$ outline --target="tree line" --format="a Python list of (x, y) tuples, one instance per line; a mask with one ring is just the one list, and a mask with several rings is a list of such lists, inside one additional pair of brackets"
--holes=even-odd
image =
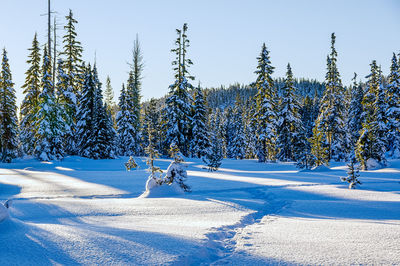
[(63, 38), (63, 46), (55, 66), (46, 45), (42, 51), (35, 33), (27, 62), (29, 66), (23, 87), (24, 95), (18, 120), (14, 86), (12, 80), (6, 52), (4, 48), (0, 81), (1, 160), (6, 163), (21, 155), (32, 155), (41, 160), (59, 160), (68, 155), (78, 155), (95, 159), (114, 158), (118, 156), (157, 154), (167, 155), (171, 144), (175, 145), (184, 156), (202, 158), (210, 164), (217, 164), (222, 158), (251, 159), (255, 158), (261, 162), (294, 161), (303, 169), (328, 163), (332, 160), (345, 161), (355, 157), (366, 170), (371, 161), (385, 166), (387, 157), (400, 158), (400, 79), (399, 60), (394, 53), (389, 75), (384, 77), (376, 61), (371, 62), (371, 70), (366, 83), (362, 83), (354, 76), (352, 85), (348, 87), (343, 86), (337, 66), (336, 35), (331, 35), (331, 51), (327, 58), (326, 78), (323, 83), (295, 78), (290, 64), (288, 64), (285, 78), (272, 79), (274, 70), (267, 47), (263, 44), (259, 55), (255, 81), (247, 85), (237, 85), (227, 89), (203, 89), (199, 82), (197, 86), (191, 85), (194, 79), (189, 70), (193, 63), (188, 56), (190, 44), (187, 24), (176, 30), (175, 47), (170, 51), (176, 55), (173, 63), (174, 81), (169, 87), (169, 92), (165, 97), (141, 103), (143, 60), (140, 44), (137, 37), (132, 52), (132, 60), (127, 80), (122, 86), (118, 104), (114, 103), (110, 78), (107, 77), (104, 93), (97, 72), (97, 65), (84, 62), (82, 58), (83, 45), (77, 40), (76, 21), (71, 10), (66, 17), (65, 34)]

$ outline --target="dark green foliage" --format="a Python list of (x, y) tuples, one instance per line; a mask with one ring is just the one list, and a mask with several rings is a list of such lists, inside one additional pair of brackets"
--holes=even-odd
[(207, 153), (207, 149), (209, 146), (208, 131), (206, 122), (207, 118), (206, 116), (207, 114), (205, 103), (205, 101), (202, 90), (199, 85), (195, 90), (193, 110), (193, 116), (191, 128), (192, 130), (191, 153), (192, 157), (201, 158)]
[(27, 63), (30, 65), (28, 70), (25, 73), (26, 77), (25, 82), (22, 87), (24, 90), (23, 92), (25, 96), (21, 104), (20, 111), (20, 139), (22, 146), (23, 152), (30, 155), (33, 154), (35, 146), (35, 137), (37, 129), (34, 125), (36, 122), (39, 105), (40, 83), (40, 49), (39, 44), (37, 40), (37, 34), (35, 33), (31, 48), (29, 49), (30, 53), (28, 57)]
[(65, 76), (63, 81), (64, 85), (60, 89), (58, 94), (59, 102), (65, 111), (65, 121), (66, 125), (65, 140), (65, 144), (68, 153), (73, 154), (77, 152), (76, 144), (78, 140), (75, 139), (76, 134), (77, 112), (78, 100), (84, 81), (84, 68), (82, 60), (82, 52), (83, 50), (80, 42), (76, 40), (77, 34), (75, 28), (77, 21), (73, 16), (71, 9), (68, 16), (66, 16), (67, 23), (64, 27), (66, 33), (63, 37), (63, 43), (64, 45), (63, 50), (59, 55), (63, 57), (64, 65), (63, 63)]
[(345, 125), (345, 91), (342, 85), (336, 62), (337, 60), (337, 53), (335, 47), (335, 36), (332, 32), (331, 39), (331, 53), (327, 58), (327, 72), (325, 80), (326, 86), (321, 102), (318, 119), (317, 118), (315, 127), (321, 132), (327, 146), (327, 159), (328, 163), (332, 159), (339, 161), (345, 159), (347, 152), (346, 134)]
[(352, 156), (352, 157), (349, 164), (347, 164), (348, 167), (347, 176), (340, 179), (344, 182), (348, 182), (349, 184), (349, 189), (355, 189), (357, 186), (362, 184), (358, 179), (360, 175), (359, 174), (359, 169), (356, 165), (357, 162), (354, 156)]
[(276, 149), (275, 145), (276, 137), (276, 125), (277, 121), (276, 108), (276, 90), (271, 75), (274, 69), (271, 65), (269, 53), (264, 43), (260, 55), (257, 59), (258, 61), (257, 69), (255, 72), (257, 75), (257, 79), (253, 86), (257, 89), (257, 93), (255, 96), (256, 105), (255, 114), (257, 129), (257, 136), (258, 140), (257, 147), (257, 154), (259, 162), (271, 161), (275, 161)]
[(45, 47), (43, 57), (41, 92), (39, 96), (39, 109), (37, 113), (36, 126), (37, 130), (35, 138), (35, 149), (34, 153), (36, 158), (43, 161), (56, 160), (62, 159), (64, 155), (63, 137), (64, 131), (64, 121), (62, 117), (62, 110), (55, 96), (54, 86), (52, 82), (51, 65), (50, 59), (47, 52), (47, 47)]
[(193, 62), (187, 58), (187, 49), (189, 46), (189, 41), (187, 38), (187, 24), (185, 23), (182, 29), (176, 29), (178, 36), (175, 43), (176, 48), (171, 50), (176, 55), (176, 59), (172, 63), (174, 66), (175, 76), (175, 80), (174, 84), (170, 85), (170, 89), (168, 97), (166, 100), (166, 107), (165, 111), (167, 124), (166, 127), (166, 144), (169, 145), (174, 142), (179, 147), (183, 154), (188, 155), (190, 137), (190, 126), (192, 122), (191, 113), (191, 106), (192, 98), (188, 91), (193, 88), (189, 81), (194, 79), (194, 77), (189, 75), (188, 68)]
[(0, 77), (0, 129), (1, 139), (0, 143), (1, 153), (1, 161), (3, 162), (10, 163), (13, 159), (17, 157), (18, 153), (18, 126), (17, 111), (15, 91), (10, 68), (5, 47), (3, 51), (2, 63)]

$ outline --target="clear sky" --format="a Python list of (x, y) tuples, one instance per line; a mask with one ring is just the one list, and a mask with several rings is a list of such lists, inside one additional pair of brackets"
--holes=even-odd
[[(344, 84), (349, 84), (354, 72), (363, 77), (368, 74), (370, 61), (375, 58), (386, 75), (389, 69), (392, 52), (400, 53), (400, 0), (354, 0), (324, 1), (320, 0), (252, 1), (219, 0), (185, 1), (77, 0), (52, 0), (52, 10), (56, 12), (60, 25), (58, 35), (60, 41), (69, 7), (73, 10), (75, 17), (79, 22), (77, 26), (78, 38), (82, 43), (84, 50), (84, 60), (93, 62), (96, 51), (99, 74), (103, 84), (108, 74), (111, 79), (116, 101), (122, 82), (126, 82), (133, 42), (137, 33), (141, 42), (145, 64), (142, 94), (145, 99), (164, 96), (168, 91), (168, 85), (173, 82), (173, 73), (171, 63), (173, 56), (170, 51), (176, 37), (175, 30), (187, 21), (189, 28), (188, 34), (191, 44), (188, 54), (195, 64), (189, 71), (196, 77), (195, 85), (199, 79), (206, 87), (232, 84), (236, 82), (247, 84), (255, 80), (256, 57), (260, 54), (261, 44), (265, 42), (270, 51), (272, 64), (276, 67), (274, 77), (284, 76), (287, 63), (290, 62), (295, 76), (313, 78), (323, 81), (326, 69), (326, 57), (330, 48), (330, 33), (335, 32), (337, 36), (338, 65)], [(8, 51), (18, 102), (22, 100), (21, 86), (24, 82), (27, 56), (36, 30), (42, 45), (46, 40), (46, 17), (41, 15), (47, 12), (47, 0), (1, 0), (0, 31), (0, 47), (5, 47)]]

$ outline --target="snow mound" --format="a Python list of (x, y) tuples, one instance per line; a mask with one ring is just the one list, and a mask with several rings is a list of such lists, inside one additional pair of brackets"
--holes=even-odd
[(378, 169), (382, 168), (382, 164), (380, 163), (376, 160), (372, 158), (369, 158), (366, 163), (367, 169), (369, 170)]
[(156, 184), (155, 181), (150, 181), (155, 179), (149, 179), (147, 182), (146, 187), (146, 191), (138, 198), (152, 198), (171, 197), (178, 196), (184, 194), (184, 192), (177, 183), (173, 183), (169, 185), (165, 184), (161, 185)]
[(312, 169), (313, 172), (324, 172), (331, 171), (331, 169), (324, 165), (320, 165), (318, 166), (317, 166), (313, 168)]

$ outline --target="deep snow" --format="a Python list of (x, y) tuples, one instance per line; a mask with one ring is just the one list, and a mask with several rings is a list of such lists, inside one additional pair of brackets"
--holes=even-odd
[[(299, 172), (292, 163), (260, 164), (253, 160), (224, 160), (218, 172), (207, 172), (200, 160), (188, 160), (188, 183), (192, 188), (192, 193), (172, 196), (147, 198), (139, 197), (144, 192), (147, 176), (145, 158), (134, 158), (140, 169), (126, 172), (124, 165), (128, 157), (113, 160), (91, 160), (79, 157), (69, 157), (61, 162), (42, 163), (31, 159), (20, 159), (13, 163), (0, 165), (0, 200), (15, 199), (9, 210), (11, 218), (0, 223), (0, 265), (19, 264), (179, 264), (261, 264), (270, 263), (295, 264), (400, 264), (400, 160), (389, 161), (390, 166), (382, 169), (361, 172), (360, 180), (363, 184), (356, 190), (347, 190), (347, 183), (340, 182), (340, 177), (347, 175), (345, 163), (333, 163), (328, 171), (309, 171)], [(155, 164), (165, 170), (171, 161), (161, 158)]]

